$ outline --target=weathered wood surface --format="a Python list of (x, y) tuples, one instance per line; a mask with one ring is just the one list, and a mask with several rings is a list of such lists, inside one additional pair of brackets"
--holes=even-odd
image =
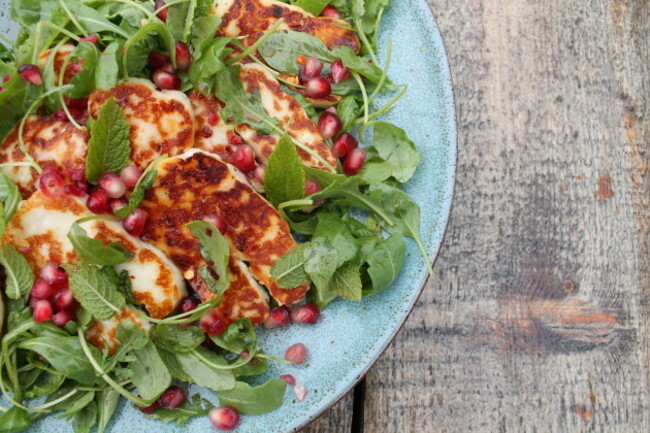
[[(447, 48), (454, 81), (459, 132), (457, 184), (451, 220), (433, 275), (409, 320), (386, 353), (367, 376), (363, 431), (367, 433), (418, 432), (649, 432), (650, 423), (650, 1), (430, 0)], [(352, 402), (348, 396), (304, 432), (350, 432)]]

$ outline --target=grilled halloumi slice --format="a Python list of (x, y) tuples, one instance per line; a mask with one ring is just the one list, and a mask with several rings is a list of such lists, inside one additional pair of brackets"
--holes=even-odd
[[(72, 224), (78, 219), (93, 215), (84, 204), (84, 200), (67, 195), (57, 198), (50, 198), (37, 190), (30, 199), (24, 202), (6, 227), (2, 244), (11, 244), (24, 253), (29, 264), (36, 271), (49, 262), (72, 263), (78, 260), (67, 234)], [(115, 241), (121, 243), (133, 256), (132, 260), (115, 267), (118, 272), (126, 270), (131, 278), (133, 295), (137, 302), (143, 304), (151, 317), (158, 318), (165, 317), (174, 310), (181, 298), (186, 294), (185, 283), (179, 270), (160, 250), (128, 234), (119, 222), (107, 220), (91, 220), (81, 224), (89, 236), (107, 242)]]
[(95, 346), (101, 349), (107, 348), (111, 355), (121, 343), (117, 338), (117, 328), (119, 324), (129, 321), (147, 333), (151, 327), (149, 321), (145, 318), (143, 313), (136, 309), (127, 306), (122, 309), (121, 314), (117, 314), (111, 319), (102, 321), (96, 320), (90, 324), (85, 334), (86, 339)]
[(231, 257), (249, 263), (249, 270), (254, 277), (268, 288), (272, 297), (281, 304), (293, 304), (303, 299), (309, 286), (305, 285), (290, 290), (280, 288), (270, 274), (270, 268), (276, 261), (296, 244), (287, 224), (273, 207), (247, 183), (244, 177), (237, 170), (214, 155), (194, 149), (181, 155), (161, 161), (153, 187), (148, 191), (140, 207), (150, 214), (142, 238), (151, 242), (163, 251), (190, 277), (194, 277), (198, 268), (205, 263), (198, 251), (199, 245), (185, 225), (189, 222), (203, 219), (206, 215), (215, 214), (224, 219), (229, 226), (224, 236), (229, 241)]
[[(75, 49), (75, 45), (68, 43), (61, 46), (52, 58), (54, 75), (56, 81), (58, 84), (58, 78), (62, 67), (66, 60)], [(52, 55), (53, 49), (49, 49), (44, 51), (39, 55), (38, 62), (41, 69), (45, 68), (51, 55)], [(65, 84), (69, 83), (72, 77), (76, 73), (75, 68), (79, 66), (68, 63), (63, 79), (63, 83)]]
[[(34, 160), (42, 167), (54, 166), (62, 170), (85, 167), (85, 160), (89, 135), (87, 131), (83, 131), (78, 129), (70, 123), (58, 120), (51, 116), (43, 116), (31, 115), (26, 120), (23, 131), (23, 141), (27, 150)], [(16, 183), (25, 198), (29, 197), (36, 189), (35, 185), (38, 174), (34, 168), (27, 166), (0, 167), (3, 173)], [(26, 157), (19, 147), (19, 140), (18, 135), (19, 125), (16, 125), (7, 135), (1, 144), (0, 153), (0, 164), (20, 162), (27, 162)]]
[(112, 96), (122, 108), (131, 127), (130, 135), (132, 148), (131, 159), (139, 168), (143, 169), (157, 157), (164, 154), (173, 155), (179, 154), (192, 147), (194, 138), (194, 118), (190, 101), (186, 95), (180, 91), (162, 90), (157, 90), (152, 82), (144, 79), (134, 79), (127, 82), (119, 83), (111, 90), (96, 90), (89, 96), (89, 111), (93, 119), (97, 117), (102, 106)]
[(193, 91), (189, 96), (191, 102), (196, 124), (194, 147), (219, 155), (223, 159), (229, 162), (235, 149), (232, 145), (229, 144), (233, 137), (237, 135), (235, 131), (235, 125), (230, 125), (225, 122), (220, 113), (221, 109), (224, 108), (224, 104), (214, 96), (207, 96), (197, 91)]
[(299, 7), (276, 0), (217, 0), (213, 13), (220, 17), (222, 21), (218, 34), (222, 36), (238, 37), (244, 36), (242, 43), (247, 46), (252, 45), (272, 26), (281, 18), (285, 20), (278, 30), (290, 30), (308, 33), (320, 39), (330, 48), (337, 46), (348, 46), (356, 52), (360, 50), (360, 43), (353, 29), (344, 20), (328, 17), (316, 17)]

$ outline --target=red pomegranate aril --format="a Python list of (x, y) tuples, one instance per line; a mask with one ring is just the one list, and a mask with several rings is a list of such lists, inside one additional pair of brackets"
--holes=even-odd
[(47, 168), (41, 176), (39, 180), (40, 189), (45, 195), (51, 198), (55, 198), (59, 197), (63, 195), (65, 191), (65, 181), (63, 176), (58, 169), (54, 168)]
[(73, 98), (65, 97), (65, 102), (66, 106), (70, 109), (87, 110), (89, 98)]
[(157, 409), (159, 405), (157, 401), (154, 401), (152, 404), (146, 407), (141, 407), (136, 405), (135, 407), (142, 412), (148, 414), (154, 413), (156, 409)]
[(39, 279), (34, 282), (30, 292), (31, 297), (37, 300), (48, 300), (52, 298), (56, 293), (56, 289), (49, 284), (45, 280)]
[(294, 377), (290, 374), (287, 374), (279, 376), (279, 379), (284, 380), (287, 384), (291, 386), (295, 386), (296, 385), (296, 381)]
[(39, 300), (34, 303), (33, 312), (33, 320), (36, 322), (41, 322), (51, 320), (53, 313), (51, 303), (47, 300)]
[(315, 77), (310, 79), (306, 82), (306, 86), (304, 90), (305, 95), (311, 98), (315, 98), (317, 99), (324, 98), (330, 95), (332, 90), (331, 85), (327, 79), (323, 77)]
[(169, 57), (165, 54), (161, 52), (155, 51), (151, 51), (148, 57), (148, 65), (153, 68), (156, 69), (163, 67), (171, 63)]
[(155, 84), (161, 89), (166, 90), (178, 90), (181, 85), (181, 79), (172, 73), (171, 73), (160, 68), (153, 73), (152, 79)]
[(78, 123), (81, 125), (85, 125), (88, 120), (89, 115), (87, 109), (82, 109), (73, 108), (69, 109), (71, 117)]
[(319, 77), (321, 73), (323, 67), (323, 63), (319, 59), (315, 57), (308, 57), (301, 66), (300, 71), (300, 78), (301, 82), (306, 82), (312, 78)]
[(321, 186), (319, 182), (313, 179), (306, 179), (305, 184), (305, 196), (309, 196), (318, 192), (321, 191)]
[(65, 192), (66, 194), (78, 197), (83, 197), (87, 194), (88, 186), (87, 182), (83, 181), (76, 181), (71, 184), (65, 185)]
[(84, 181), (86, 180), (85, 175), (85, 170), (83, 169), (69, 169), (64, 172), (64, 173), (71, 181), (75, 182), (80, 181)]
[(333, 149), (333, 153), (335, 157), (340, 158), (347, 155), (354, 149), (357, 147), (358, 143), (354, 136), (348, 133), (344, 132), (337, 138), (334, 144)]
[(218, 407), (215, 407), (210, 410), (208, 416), (211, 422), (215, 428), (224, 431), (232, 430), (238, 425), (240, 421), (240, 417), (237, 411), (233, 407), (227, 406), (222, 406)]
[(289, 309), (285, 306), (280, 306), (272, 309), (269, 315), (265, 321), (264, 326), (268, 329), (278, 328), (288, 326), (291, 322), (290, 313)]
[(222, 314), (216, 309), (212, 309), (201, 317), (199, 321), (199, 327), (209, 335), (216, 336), (220, 335), (228, 326), (228, 322)]
[(341, 60), (337, 60), (332, 63), (330, 68), (331, 74), (332, 79), (334, 83), (338, 83), (346, 79), (350, 76), (348, 68), (344, 66)]
[(203, 220), (212, 224), (218, 229), (221, 234), (225, 234), (228, 228), (228, 223), (221, 217), (215, 214), (211, 213), (203, 216)]
[(72, 292), (69, 288), (64, 288), (55, 294), (53, 302), (54, 302), (54, 307), (59, 311), (63, 311), (74, 312), (78, 304)]
[(68, 284), (68, 276), (66, 272), (58, 263), (54, 262), (49, 262), (41, 269), (39, 274), (40, 278), (48, 284), (54, 287), (60, 287), (64, 286)]
[(82, 38), (78, 41), (83, 42), (89, 42), (95, 44), (100, 41), (98, 34), (94, 33), (92, 34), (91, 34), (87, 37)]
[(22, 80), (26, 82), (30, 82), (36, 85), (41, 85), (43, 84), (41, 72), (37, 66), (33, 64), (24, 64), (18, 68), (18, 72)]
[(185, 394), (184, 390), (177, 386), (170, 386), (158, 399), (157, 401), (160, 407), (170, 409), (174, 409), (182, 404), (185, 400)]
[(87, 200), (86, 205), (93, 213), (97, 214), (108, 213), (109, 211), (109, 207), (108, 202), (109, 198), (106, 193), (102, 190), (97, 190), (90, 193)]
[(250, 146), (246, 145), (240, 145), (234, 153), (232, 157), (232, 164), (241, 171), (245, 174), (248, 173), (256, 168), (255, 154)]
[(323, 111), (330, 113), (331, 113), (335, 115), (337, 114), (336, 107), (334, 106), (330, 106)]
[(295, 365), (301, 365), (304, 361), (307, 355), (307, 349), (304, 344), (298, 343), (293, 345), (288, 348), (285, 354), (285, 359)]
[(132, 214), (126, 217), (123, 221), (123, 226), (127, 232), (133, 236), (138, 237), (142, 234), (145, 225), (148, 217), (148, 213), (138, 207)]
[(179, 304), (179, 305), (178, 309), (180, 313), (186, 313), (195, 310), (198, 306), (198, 301), (191, 297), (187, 296), (183, 298), (182, 298)]
[(134, 188), (138, 181), (142, 175), (142, 171), (136, 165), (130, 165), (123, 168), (120, 172), (120, 177), (124, 183), (128, 188)]
[(256, 181), (262, 185), (264, 184), (265, 166), (261, 165), (260, 165), (255, 168), (254, 173), (254, 177)]
[(126, 186), (122, 179), (114, 173), (108, 172), (101, 175), (98, 181), (98, 185), (106, 194), (110, 198), (116, 199), (121, 197), (125, 194), (126, 190)]
[[(161, 21), (166, 22), (168, 14), (169, 9), (165, 8), (157, 13), (157, 15), (156, 15)], [(154, 8), (157, 10), (166, 5), (165, 1), (161, 0), (156, 0)]]
[(188, 71), (192, 61), (192, 55), (189, 46), (183, 42), (177, 40), (176, 45), (176, 65), (178, 70), (182, 72), (186, 72)]
[(249, 357), (250, 356), (250, 352), (247, 350), (243, 350), (239, 355), (239, 356), (241, 359), (245, 359)]
[(123, 208), (127, 205), (127, 201), (123, 196), (122, 198), (116, 199), (110, 199), (109, 202), (109, 206), (110, 210), (114, 213), (118, 210), (122, 209)]
[(68, 122), (69, 120), (65, 111), (63, 108), (59, 108), (61, 109), (56, 110), (54, 114), (53, 115), (56, 120), (64, 122)]
[(53, 315), (51, 319), (54, 324), (55, 325), (61, 328), (63, 328), (68, 322), (76, 320), (76, 316), (72, 313), (68, 311), (59, 311)]
[(342, 16), (340, 12), (337, 8), (329, 5), (325, 7), (320, 16), (334, 18), (340, 19), (343, 17)]
[(7, 74), (3, 77), (3, 83), (5, 83), (9, 81), (10, 81), (11, 77), (11, 75)]
[[(217, 126), (217, 125), (219, 121), (219, 116), (214, 110), (210, 110), (208, 113), (207, 120), (208, 124), (213, 127)], [(236, 144), (241, 144), (239, 143), (235, 143)], [(229, 143), (229, 144), (233, 144), (233, 143)]]
[(304, 304), (296, 307), (292, 310), (291, 315), (292, 320), (296, 323), (305, 324), (315, 324), (318, 320), (320, 316), (320, 310), (316, 306), (309, 304)]
[(294, 388), (294, 393), (298, 401), (303, 401), (306, 396), (308, 392), (306, 388), (305, 387), (300, 385), (296, 385)]
[[(243, 140), (240, 135), (235, 134), (233, 135), (231, 135), (228, 139), (228, 143), (231, 145), (239, 145), (243, 144)], [(212, 126), (216, 126), (216, 124)]]
[(318, 122), (318, 126), (324, 138), (331, 138), (335, 136), (340, 130), (342, 126), (341, 120), (336, 115), (330, 112), (326, 111), (320, 115)]
[(351, 176), (357, 174), (360, 170), (364, 163), (366, 158), (366, 151), (360, 148), (354, 148), (348, 155), (343, 163), (343, 169), (344, 173)]

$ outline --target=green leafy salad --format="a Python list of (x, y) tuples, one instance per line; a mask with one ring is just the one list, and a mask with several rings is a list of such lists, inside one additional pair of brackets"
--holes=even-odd
[[(355, 302), (389, 288), (402, 270), (408, 241), (418, 246), (430, 272), (431, 265), (419, 233), (420, 210), (402, 187), (414, 175), (421, 156), (402, 128), (377, 119), (395, 106), (408, 87), (390, 80), (391, 41), (387, 39), (385, 61), (378, 61), (378, 35), (387, 0), (11, 0), (11, 18), (22, 26), (14, 43), (0, 34), (0, 140), (0, 264), (3, 269), (0, 296), (0, 433), (22, 431), (46, 416), (65, 418), (74, 432), (107, 431), (122, 397), (146, 418), (181, 425), (198, 415), (222, 431), (237, 427), (241, 415), (260, 415), (281, 407), (288, 387), (300, 403), (309, 393), (291, 374), (259, 382), (271, 362), (301, 365), (308, 356), (309, 341), (293, 345), (278, 357), (258, 347), (257, 325), (271, 330), (292, 324), (317, 325), (321, 310), (338, 297)], [(188, 215), (213, 193), (221, 194), (210, 212), (180, 221), (182, 211)], [(212, 401), (201, 396), (190, 383), (216, 392)], [(177, 167), (191, 162), (198, 175), (185, 175)], [(156, 205), (172, 201), (169, 213), (157, 212)]]

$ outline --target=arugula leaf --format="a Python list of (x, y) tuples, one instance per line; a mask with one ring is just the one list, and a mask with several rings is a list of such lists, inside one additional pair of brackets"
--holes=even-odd
[[(266, 359), (257, 357), (253, 357), (250, 361), (243, 365), (238, 367), (233, 370), (235, 377), (241, 377), (257, 375), (266, 372), (268, 369), (268, 363)], [(236, 358), (234, 362), (238, 362), (240, 360)], [(258, 354), (262, 352), (259, 350)]]
[(27, 428), (33, 423), (27, 411), (16, 406), (12, 407), (0, 416), (0, 433), (20, 432)]
[(112, 89), (118, 82), (120, 78), (121, 68), (120, 68), (123, 45), (122, 41), (115, 41), (110, 43), (99, 56), (95, 70), (95, 85), (97, 89)]
[[(166, 21), (165, 22), (170, 33), (175, 40), (183, 41), (184, 39), (185, 24), (191, 9), (190, 2), (182, 2), (184, 3), (175, 4), (169, 7)], [(193, 0), (194, 6), (197, 0)], [(191, 12), (193, 16), (193, 11), (191, 11)]]
[(320, 212), (317, 217), (318, 223), (313, 237), (322, 237), (328, 240), (338, 253), (338, 267), (356, 256), (359, 248), (355, 238), (348, 227), (348, 222), (341, 219), (338, 214), (331, 212)]
[(0, 173), (0, 202), (4, 202), (4, 209), (3, 219), (5, 223), (9, 221), (15, 213), (22, 199), (21, 195), (18, 188), (12, 180), (7, 177), (4, 173)]
[(150, 45), (146, 43), (147, 38), (152, 38), (153, 33), (158, 35), (166, 49), (174, 68), (176, 66), (175, 59), (176, 50), (175, 45), (175, 41), (169, 30), (165, 24), (157, 18), (153, 18), (146, 24), (139, 29), (136, 33), (129, 37), (124, 46), (123, 57), (123, 71), (126, 77), (140, 73), (147, 65), (148, 56), (151, 51)]
[(88, 144), (88, 152), (86, 158), (86, 176), (89, 182), (95, 184), (102, 173), (109, 172), (117, 172), (128, 164), (131, 151), (130, 136), (130, 126), (122, 109), (113, 98), (109, 98), (101, 109), (97, 119), (92, 123), (91, 132), (91, 137)]
[(29, 399), (36, 398), (52, 394), (59, 389), (66, 379), (66, 376), (60, 373), (46, 372), (41, 380), (39, 380), (39, 384), (32, 387), (32, 389), (25, 394), (25, 398)]
[[(92, 386), (96, 380), (96, 375), (95, 371), (85, 355), (77, 337), (48, 336), (46, 337), (39, 337), (25, 340), (18, 343), (18, 347), (22, 349), (34, 351), (47, 360), (57, 371), (85, 385)], [(90, 350), (99, 358), (99, 351), (91, 345)]]
[(268, 199), (275, 207), (284, 202), (301, 198), (305, 196), (305, 176), (304, 171), (294, 144), (287, 134), (284, 134), (274, 148), (268, 159), (264, 177), (264, 188)]
[(97, 392), (96, 400), (96, 404), (98, 411), (97, 433), (104, 433), (108, 423), (115, 412), (120, 396), (118, 392), (113, 389), (107, 389), (103, 391)]
[[(194, 221), (186, 224), (195, 238), (199, 241), (201, 254), (208, 264), (200, 267), (198, 273), (210, 290), (219, 296), (222, 295), (229, 286), (228, 266), (229, 260), (229, 248), (228, 243), (220, 232), (213, 224), (206, 221)], [(214, 276), (209, 267), (213, 268), (216, 273)]]
[(245, 414), (258, 415), (270, 412), (282, 405), (287, 384), (284, 380), (271, 378), (264, 384), (256, 387), (252, 387), (245, 382), (237, 381), (233, 389), (224, 391), (217, 392), (220, 404), (226, 406), (230, 406), (234, 408), (240, 413)]
[(216, 345), (226, 350), (236, 354), (241, 354), (244, 350), (248, 350), (250, 352), (254, 352), (257, 345), (257, 337), (254, 326), (249, 318), (242, 318), (232, 323), (223, 333), (218, 336), (209, 336)]
[(0, 263), (4, 268), (6, 276), (6, 285), (5, 292), (8, 298), (13, 299), (18, 299), (28, 294), (34, 282), (34, 275), (25, 257), (11, 245), (8, 244), (0, 247)]
[(304, 269), (304, 265), (307, 259), (305, 255), (311, 243), (307, 242), (294, 247), (282, 256), (271, 268), (271, 275), (277, 283), (279, 287), (287, 289), (297, 287), (309, 281), (309, 277)]
[(365, 260), (369, 265), (367, 272), (372, 282), (372, 287), (363, 290), (363, 296), (368, 296), (379, 292), (390, 286), (400, 273), (404, 262), (406, 248), (406, 244), (401, 236), (397, 234), (394, 234), (389, 237), (378, 244)]
[(80, 392), (75, 394), (70, 398), (59, 404), (53, 407), (54, 410), (63, 410), (64, 412), (61, 416), (69, 418), (82, 410), (92, 402), (93, 402), (95, 395), (95, 391), (87, 391), (85, 392)]
[(3, 332), (4, 330), (4, 325), (6, 313), (6, 309), (4, 300), (4, 296), (0, 292), (0, 342), (4, 336)]
[(383, 181), (392, 176), (401, 183), (405, 183), (411, 178), (415, 171), (420, 160), (420, 156), (414, 144), (407, 136), (404, 130), (391, 124), (384, 122), (375, 122), (373, 128), (373, 145), (365, 150), (371, 152), (376, 152), (377, 157), (371, 157), (364, 165), (358, 176), (369, 184)]
[(70, 82), (73, 86), (70, 90), (66, 91), (66, 95), (72, 98), (81, 98), (87, 96), (91, 91), (95, 89), (95, 70), (99, 55), (96, 45), (90, 42), (80, 42), (71, 53), (69, 58), (71, 63), (78, 62), (81, 66), (81, 71), (72, 76)]
[(235, 383), (232, 370), (228, 369), (228, 364), (223, 358), (211, 351), (199, 347), (192, 351), (184, 353), (174, 353), (173, 355), (178, 366), (189, 380), (186, 381), (217, 391), (232, 389)]
[(96, 404), (93, 400), (82, 410), (76, 413), (74, 417), (73, 428), (74, 433), (90, 433), (92, 427), (96, 424), (97, 420), (97, 408)]
[(329, 287), (330, 281), (337, 269), (339, 260), (337, 250), (332, 246), (328, 240), (322, 237), (314, 237), (309, 248), (305, 254), (307, 259), (304, 265), (304, 269), (314, 283), (319, 288), (324, 288)]
[(205, 334), (200, 328), (193, 326), (189, 326), (183, 327), (178, 325), (162, 324), (158, 324), (151, 332), (152, 338), (158, 346), (168, 351), (175, 352), (188, 352), (199, 346), (205, 340)]
[(93, 264), (107, 266), (114, 266), (131, 260), (133, 256), (123, 245), (118, 242), (111, 242), (105, 245), (102, 240), (89, 237), (84, 229), (79, 225), (80, 221), (83, 222), (88, 219), (84, 218), (73, 223), (67, 235), (72, 245), (77, 256), (86, 264)]
[(118, 291), (116, 282), (98, 268), (92, 265), (84, 264), (77, 264), (75, 265), (62, 265), (68, 273), (70, 289), (81, 306), (99, 320), (107, 320), (113, 317), (116, 313), (120, 313), (125, 304), (125, 297)]
[(360, 301), (362, 297), (362, 284), (360, 275), (359, 266), (354, 259), (347, 262), (335, 271), (328, 283), (328, 289), (333, 293), (347, 299), (355, 301)]
[(122, 208), (113, 212), (120, 217), (125, 218), (135, 211), (135, 210), (140, 204), (144, 198), (147, 190), (151, 189), (157, 175), (157, 168), (161, 161), (167, 158), (168, 154), (165, 154), (152, 161), (138, 180), (129, 198), (128, 204)]
[(207, 415), (210, 410), (213, 406), (211, 402), (203, 398), (199, 394), (195, 394), (190, 398), (186, 399), (181, 405), (173, 409), (158, 408), (154, 413), (146, 416), (148, 418), (162, 421), (167, 423), (174, 422), (177, 426), (181, 426), (187, 423), (191, 417), (198, 416)]
[(357, 118), (358, 118), (361, 112), (361, 107), (357, 100), (356, 96), (345, 96), (339, 103), (336, 107), (336, 113), (342, 123), (341, 132), (349, 132)]
[(129, 34), (119, 27), (111, 22), (102, 14), (96, 10), (75, 0), (64, 0), (74, 12), (76, 18), (88, 33), (96, 33), (109, 32), (117, 34), (124, 38), (128, 38)]
[[(215, 75), (223, 71), (226, 67), (224, 60), (233, 50), (227, 46), (232, 40), (232, 38), (215, 38), (211, 35), (209, 39), (197, 40), (199, 46), (198, 51), (194, 50), (198, 57), (192, 63), (188, 72), (190, 82), (200, 91), (205, 94), (212, 93), (215, 81)], [(210, 20), (206, 16), (203, 20)]]
[(152, 402), (160, 396), (171, 384), (171, 375), (160, 356), (156, 347), (150, 340), (143, 347), (132, 352), (135, 359), (127, 365), (132, 372), (131, 380), (136, 387), (141, 398)]
[(299, 7), (303, 8), (306, 11), (314, 15), (315, 16), (319, 16), (325, 8), (330, 2), (330, 0), (297, 0), (294, 4)]

